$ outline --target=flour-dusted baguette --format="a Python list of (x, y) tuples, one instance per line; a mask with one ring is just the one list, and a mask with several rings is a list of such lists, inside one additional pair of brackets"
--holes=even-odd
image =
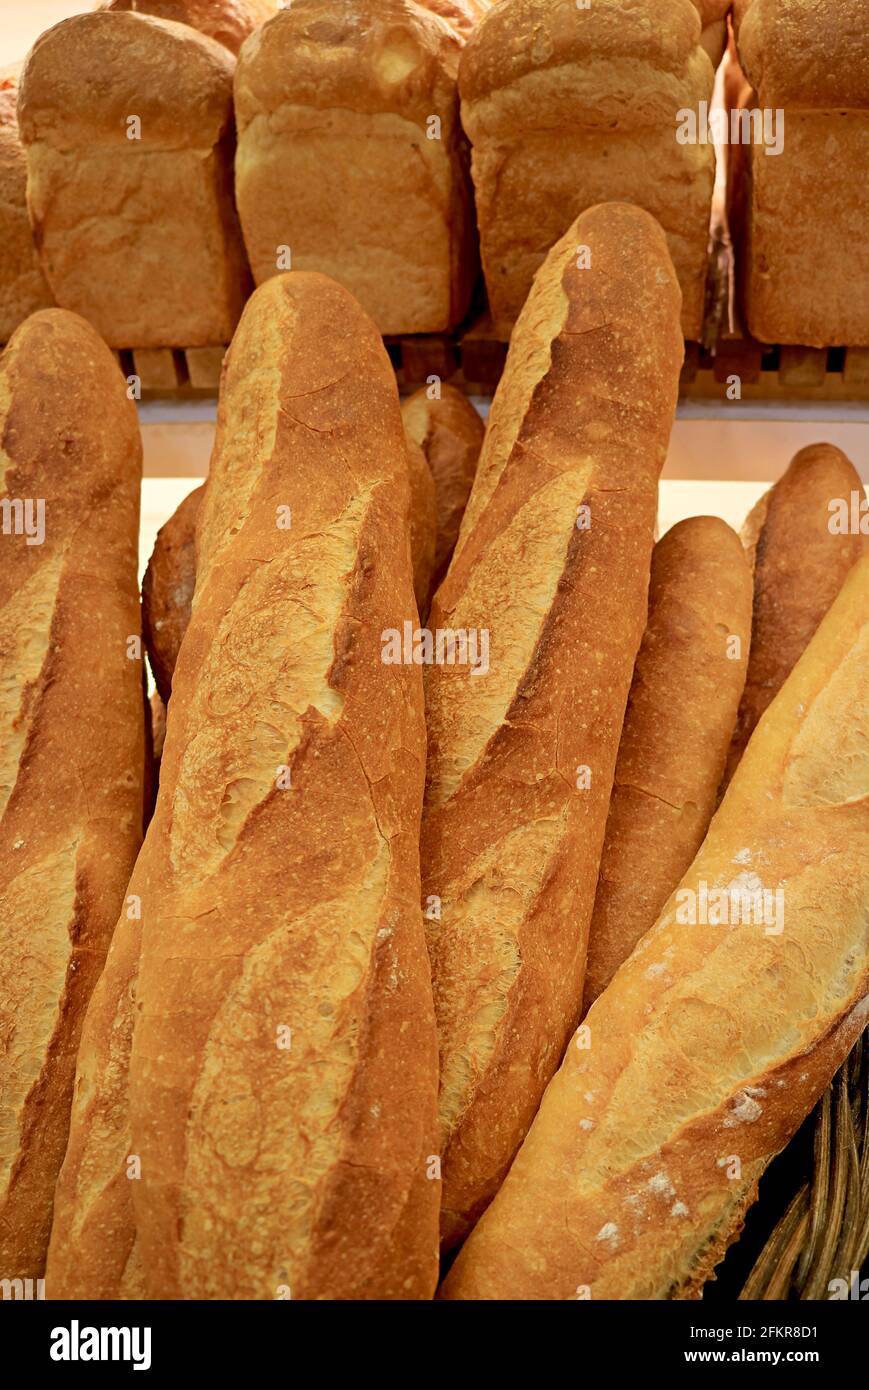
[(404, 402), (402, 412), (407, 435), (422, 448), (434, 479), (436, 495), (437, 532), (432, 583), (436, 588), (444, 576), (455, 548), (461, 523), (473, 483), (485, 431), (482, 419), (463, 392), (447, 384), (442, 384), (437, 397), (431, 398), (431, 387), (421, 388)]
[(274, 14), (279, 6), (279, 0), (109, 0), (100, 7), (112, 11), (131, 11), (189, 25), (212, 38), (236, 55), (248, 35)]
[(697, 7), (688, 0), (630, 0), (595, 0), (586, 8), (570, 0), (499, 0), (474, 31), (462, 54), (459, 71), (462, 122), (472, 144), (472, 168), (483, 263), (491, 310), (497, 330), (506, 337), (528, 293), (535, 273), (549, 249), (582, 210), (600, 202), (622, 200), (646, 208), (663, 226), (683, 293), (683, 330), (686, 338), (699, 338), (703, 320), (709, 226), (715, 167), (713, 145), (677, 140), (680, 110), (697, 111), (699, 102), (711, 100), (715, 73), (703, 48)]
[(141, 449), (135, 413), (116, 363), (91, 327), (68, 312), (44, 309), (17, 329), (0, 361), (0, 936), (0, 1271), (5, 1279), (42, 1276), (56, 1179), (66, 1144), (76, 1053), (84, 1012), (103, 962), (141, 837), (145, 748), (137, 558)]
[(498, 1196), (465, 1247), (445, 1284), (445, 1297), (456, 1299), (661, 1299), (696, 1295), (738, 1232), (767, 1164), (795, 1132), (867, 1023), (869, 974), (869, 563), (859, 561), (807, 650), (757, 729), (699, 855), (659, 919), (592, 1008), (544, 1098), (539, 1114)]
[[(514, 332), (504, 375), (497, 392), (458, 553), (433, 603), (429, 629), (466, 635), (469, 655), (476, 639), (476, 664), (434, 664), (428, 672), (429, 762), (422, 844), (424, 888), (441, 1047), (440, 1124), (444, 1188), (443, 1239), (448, 1246), (462, 1237), (492, 1197), (525, 1133), (580, 1010), (588, 928), (622, 719), (645, 619), (659, 471), (664, 461), (676, 400), (682, 352), (678, 287), (661, 230), (649, 215), (636, 208), (609, 204), (586, 212), (549, 254)], [(590, 269), (576, 263), (580, 244), (591, 248)]]
[(232, 84), (235, 60), (226, 48), (190, 27), (134, 13), (102, 11), (75, 16), (51, 28), (36, 41), (22, 72), (18, 109), (20, 128), (28, 159), (28, 202), (43, 268), (58, 302), (89, 319), (112, 348), (187, 347), (228, 342), (249, 289), (249, 276), (232, 194), (233, 127)]
[(164, 704), (168, 704), (178, 652), (189, 621), (196, 578), (196, 524), (204, 489), (203, 484), (190, 492), (158, 533), (142, 585), (143, 634), (157, 689)]
[[(867, 542), (852, 522), (852, 498), (863, 499), (865, 495), (858, 473), (844, 454), (831, 444), (817, 444), (801, 449), (779, 481), (762, 498), (746, 519), (742, 534), (754, 575), (752, 634), (748, 673), (726, 769), (726, 781), (730, 780), (754, 728), (802, 654)], [(844, 530), (841, 521), (842, 508), (847, 518)]]
[[(466, 27), (410, 0), (295, 0), (244, 44), (236, 73), (235, 104), (239, 141), (236, 163), (236, 191), (245, 240), (257, 284), (290, 266), (328, 273), (352, 291), (383, 333), (439, 332), (459, 322), (467, 310), (478, 267), (466, 141), (460, 124), (456, 76)], [(437, 11), (471, 11), (471, 6), (438, 3)]]
[(41, 270), (26, 207), (27, 165), (17, 126), (16, 109), (19, 67), (0, 69), (0, 344), (5, 343), (15, 329), (28, 315), (52, 304), (52, 296)]
[[(153, 1297), (421, 1298), (431, 1296), (436, 1275), (438, 1185), (433, 1176), (437, 1051), (419, 897), (418, 834), (426, 750), (419, 666), (384, 664), (381, 637), (413, 615), (404, 442), (396, 385), (376, 330), (346, 292), (323, 277), (299, 273), (274, 280), (256, 292), (243, 316), (224, 369), (214, 454), (198, 527), (198, 572), (193, 611), (174, 675), (157, 808), (128, 890), (142, 901), (142, 925), (118, 924), (128, 975), (108, 991), (94, 1025), (70, 1149), (75, 1205), (56, 1267), (77, 1280), (78, 1229), (92, 1236), (87, 1256), (95, 1278), (129, 1292), (139, 1268)], [(129, 993), (141, 931), (127, 1115), (113, 1103), (106, 1144), (102, 1109), (112, 1098), (95, 1067), (129, 1034)], [(113, 1249), (101, 1254), (97, 1234), (102, 1223), (113, 1229)], [(131, 1153), (141, 1164), (141, 1177), (127, 1183), (122, 1171)], [(132, 1188), (137, 1244), (128, 1207)]]
[(751, 631), (752, 579), (738, 536), (716, 517), (697, 517), (676, 524), (656, 545), (652, 560), (648, 621), (635, 668), (619, 749), (589, 940), (583, 1011), (589, 1008), (654, 921), (699, 849), (712, 816), (745, 681)]

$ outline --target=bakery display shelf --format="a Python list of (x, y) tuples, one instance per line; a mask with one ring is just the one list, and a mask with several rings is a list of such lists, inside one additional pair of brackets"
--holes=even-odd
[[(869, 348), (840, 348), (764, 347), (747, 336), (723, 332), (712, 352), (695, 343), (688, 343), (680, 384), (680, 400), (732, 404), (733, 377), (739, 377), (740, 401), (769, 403), (869, 404)], [(435, 377), (449, 381), (471, 394), (490, 396), (498, 385), (508, 346), (496, 336), (486, 315), (459, 334), (421, 335), (385, 338), (386, 345), (402, 390), (413, 390)], [(216, 396), (225, 345), (184, 349), (137, 349), (115, 353), (126, 377), (137, 376), (142, 399), (207, 399)]]

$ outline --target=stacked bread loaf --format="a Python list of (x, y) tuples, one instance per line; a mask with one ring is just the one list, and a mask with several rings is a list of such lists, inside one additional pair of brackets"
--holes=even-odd
[(26, 158), (19, 138), (16, 114), (18, 67), (0, 71), (0, 345), (8, 340), (17, 326), (30, 314), (50, 305), (52, 297), (40, 267), (26, 207)]
[(394, 377), (375, 329), (345, 291), (321, 277), (301, 274), (272, 280), (252, 298), (234, 340), (224, 376), (215, 450), (197, 528), (198, 569), (193, 610), (174, 675), (157, 808), (129, 887), (141, 906), (141, 922), (118, 921), (108, 966), (88, 1017), (47, 1277), (51, 1293), (169, 1297), (431, 1297), (435, 1284), (438, 1187), (430, 1168), (435, 1151), (436, 1042), (419, 898), (419, 827), (426, 751), (419, 667), (381, 661), (381, 634), (413, 618), (404, 437)]
[(738, 37), (740, 62), (756, 92), (756, 106), (777, 118), (783, 135), (777, 151), (756, 142), (734, 150), (733, 180), (746, 185), (736, 204), (741, 212), (740, 271), (747, 323), (752, 334), (763, 342), (828, 346), (869, 344), (869, 248), (865, 234), (865, 170), (869, 161), (869, 65), (866, 54), (866, 0), (755, 0), (741, 10)]
[(500, 0), (474, 32), (461, 59), (459, 79), (463, 122), (473, 146), (473, 171), (483, 264), (491, 311), (497, 328), (507, 335), (528, 293), (533, 276), (549, 248), (584, 208), (607, 199), (633, 202), (653, 213), (665, 230), (683, 295), (682, 320), (685, 337), (699, 338), (704, 306), (708, 240), (715, 162), (711, 144), (680, 144), (676, 138), (679, 110), (710, 100), (714, 76), (711, 62), (701, 46), (698, 12), (690, 0), (671, 0), (664, 11), (652, 0), (598, 0), (585, 8), (570, 0)]
[(236, 165), (237, 198), (248, 252), (257, 284), (290, 267), (327, 272), (351, 290), (383, 333), (439, 331), (455, 325), (465, 314), (476, 274), (472, 208), (465, 143), (459, 119), (456, 74), (465, 33), (482, 5), (452, 1), (428, 6), (409, 0), (297, 0), (252, 36), (241, 53), (234, 89), (239, 141)]
[(235, 54), (252, 31), (272, 17), (279, 6), (279, 0), (105, 0), (100, 8), (112, 11), (131, 11), (165, 20), (187, 24), (214, 39)]
[(187, 347), (228, 342), (248, 291), (248, 275), (232, 194), (233, 121), (232, 86), (234, 60), (226, 48), (188, 26), (123, 11), (82, 14), (53, 27), (35, 43), (22, 74), (18, 107), (21, 135), (27, 150), (29, 207), (45, 274), (58, 303), (87, 317), (110, 346), (121, 348)]
[[(442, 1233), (448, 1247), (461, 1239), (497, 1190), (558, 1061), (579, 1009), (588, 930), (621, 721), (644, 623), (659, 474), (667, 448), (682, 357), (679, 292), (661, 229), (640, 209), (615, 205), (588, 210), (550, 252), (516, 326), (453, 562), (433, 604), (428, 627), (476, 642), (477, 661), (433, 664), (428, 673), (429, 762), (422, 843), (423, 875), (441, 1052)], [(592, 249), (590, 269), (576, 251), (585, 243)]]

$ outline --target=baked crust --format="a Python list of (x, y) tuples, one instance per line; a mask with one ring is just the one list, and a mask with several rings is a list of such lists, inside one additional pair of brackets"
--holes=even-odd
[(751, 637), (752, 575), (737, 535), (720, 518), (701, 516), (680, 522), (660, 540), (653, 551), (647, 625), (636, 664), (620, 744), (590, 933), (583, 1006), (586, 1012), (657, 917), (701, 846), (714, 810), (745, 681)]
[(483, 265), (495, 329), (506, 338), (547, 250), (584, 208), (604, 201), (632, 201), (653, 214), (663, 226), (683, 293), (683, 330), (686, 338), (699, 338), (703, 320), (709, 226), (715, 162), (711, 145), (680, 144), (676, 137), (677, 113), (712, 97), (713, 66), (700, 45), (700, 17), (691, 0), (672, 0), (664, 20), (654, 0), (597, 0), (590, 10), (578, 10), (572, 0), (501, 0), (479, 24), (462, 54), (459, 76), (463, 125), (472, 143), (472, 164)]
[(869, 560), (867, 556), (855, 566), (810, 646), (759, 725), (701, 850), (680, 886), (697, 898), (702, 887), (730, 889), (755, 875), (767, 890), (784, 893), (783, 931), (776, 935), (748, 922), (688, 925), (676, 918), (676, 894), (586, 1017), (588, 1035), (570, 1046), (504, 1185), (460, 1254), (443, 1288), (446, 1299), (660, 1299), (695, 1297), (739, 1231), (767, 1163), (788, 1143), (869, 1020), (869, 762), (866, 663), (869, 652)]
[(455, 76), (463, 40), (451, 24), (412, 0), (351, 0), (337, 8), (330, 0), (297, 0), (253, 35), (240, 56), (234, 91), (239, 137), (236, 173), (238, 207), (256, 283), (279, 272), (281, 254), (291, 253), (293, 268), (326, 272), (352, 291), (383, 333), (440, 332), (458, 323), (466, 312), (477, 269), (467, 150), (459, 119)]
[[(224, 47), (188, 26), (133, 13), (94, 12), (67, 19), (41, 36), (30, 52), (22, 74), (18, 108), (21, 134), (28, 156), (28, 207), (44, 272), (59, 303), (89, 319), (112, 348), (185, 347), (222, 344), (230, 338), (250, 285), (232, 193), (233, 116), (232, 93), (233, 58)], [(129, 138), (132, 116), (140, 118), (139, 138)]]
[(43, 542), (30, 545), (22, 534), (0, 534), (0, 1267), (13, 1278), (43, 1277), (55, 1184), (66, 1146), (77, 1048), (87, 1004), (103, 964), (141, 838), (145, 755), (141, 652), (134, 650), (140, 631), (137, 573), (141, 450), (136, 413), (115, 360), (90, 326), (67, 312), (49, 308), (31, 316), (15, 332), (0, 360), (0, 490), (5, 498), (44, 501)]
[[(474, 675), (472, 665), (434, 665), (426, 672), (429, 752), (422, 848), (424, 902), (440, 901), (440, 917), (429, 917), (429, 940), (441, 1050), (442, 1240), (447, 1247), (459, 1242), (495, 1193), (530, 1122), (578, 1015), (590, 919), (621, 723), (645, 619), (658, 480), (674, 415), (683, 347), (679, 324), (679, 291), (661, 230), (648, 214), (627, 205), (605, 205), (585, 212), (551, 252), (516, 325), (454, 557), (432, 606), (429, 628), (489, 633), (488, 673)], [(578, 267), (576, 247), (591, 246), (591, 268)], [(587, 506), (590, 526), (578, 527), (580, 506)]]

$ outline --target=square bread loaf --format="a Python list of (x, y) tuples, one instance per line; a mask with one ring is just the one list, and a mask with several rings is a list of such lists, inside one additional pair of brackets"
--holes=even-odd
[(459, 120), (456, 78), (463, 37), (484, 5), (433, 0), (431, 7), (406, 0), (297, 0), (248, 39), (239, 57), (234, 91), (239, 138), (236, 166), (236, 193), (247, 249), (257, 284), (285, 269), (316, 270), (330, 275), (354, 294), (383, 333), (440, 332), (458, 323), (466, 312), (478, 267), (466, 146)]
[(32, 49), (21, 77), (19, 123), (28, 158), (28, 194), (30, 214), (44, 270), (58, 303), (88, 319), (112, 348), (204, 346), (229, 342), (249, 288), (249, 276), (232, 195), (233, 122), (232, 109), (233, 57), (225, 47), (187, 26), (133, 13), (98, 12), (72, 17), (44, 33)]
[(16, 119), (17, 71), (3, 68), (0, 72), (0, 343), (6, 342), (18, 325), (30, 314), (52, 304), (52, 297), (41, 270), (28, 217), (26, 202), (27, 165), (20, 141)]
[(703, 319), (709, 226), (715, 162), (712, 144), (679, 144), (677, 112), (710, 98), (714, 79), (713, 67), (702, 47), (698, 11), (690, 0), (671, 0), (664, 15), (654, 0), (597, 0), (587, 9), (578, 9), (574, 0), (500, 0), (475, 30), (461, 58), (459, 80), (463, 124), (472, 142), (472, 164), (484, 271), (496, 330), (507, 336), (528, 293), (533, 276), (548, 251), (584, 209), (605, 201), (633, 202), (653, 214), (663, 226), (683, 294), (683, 331), (687, 338), (698, 339)]
[(742, 6), (739, 39), (740, 62), (756, 91), (749, 103), (765, 110), (784, 111), (784, 138), (782, 152), (773, 156), (758, 144), (738, 148), (733, 177), (745, 181), (730, 203), (742, 209), (743, 224), (735, 229), (741, 241), (741, 280), (749, 330), (759, 341), (820, 347), (869, 345), (869, 239), (866, 234), (866, 171), (869, 166), (869, 52), (866, 26), (869, 19), (867, 0), (754, 0), (750, 7)]

